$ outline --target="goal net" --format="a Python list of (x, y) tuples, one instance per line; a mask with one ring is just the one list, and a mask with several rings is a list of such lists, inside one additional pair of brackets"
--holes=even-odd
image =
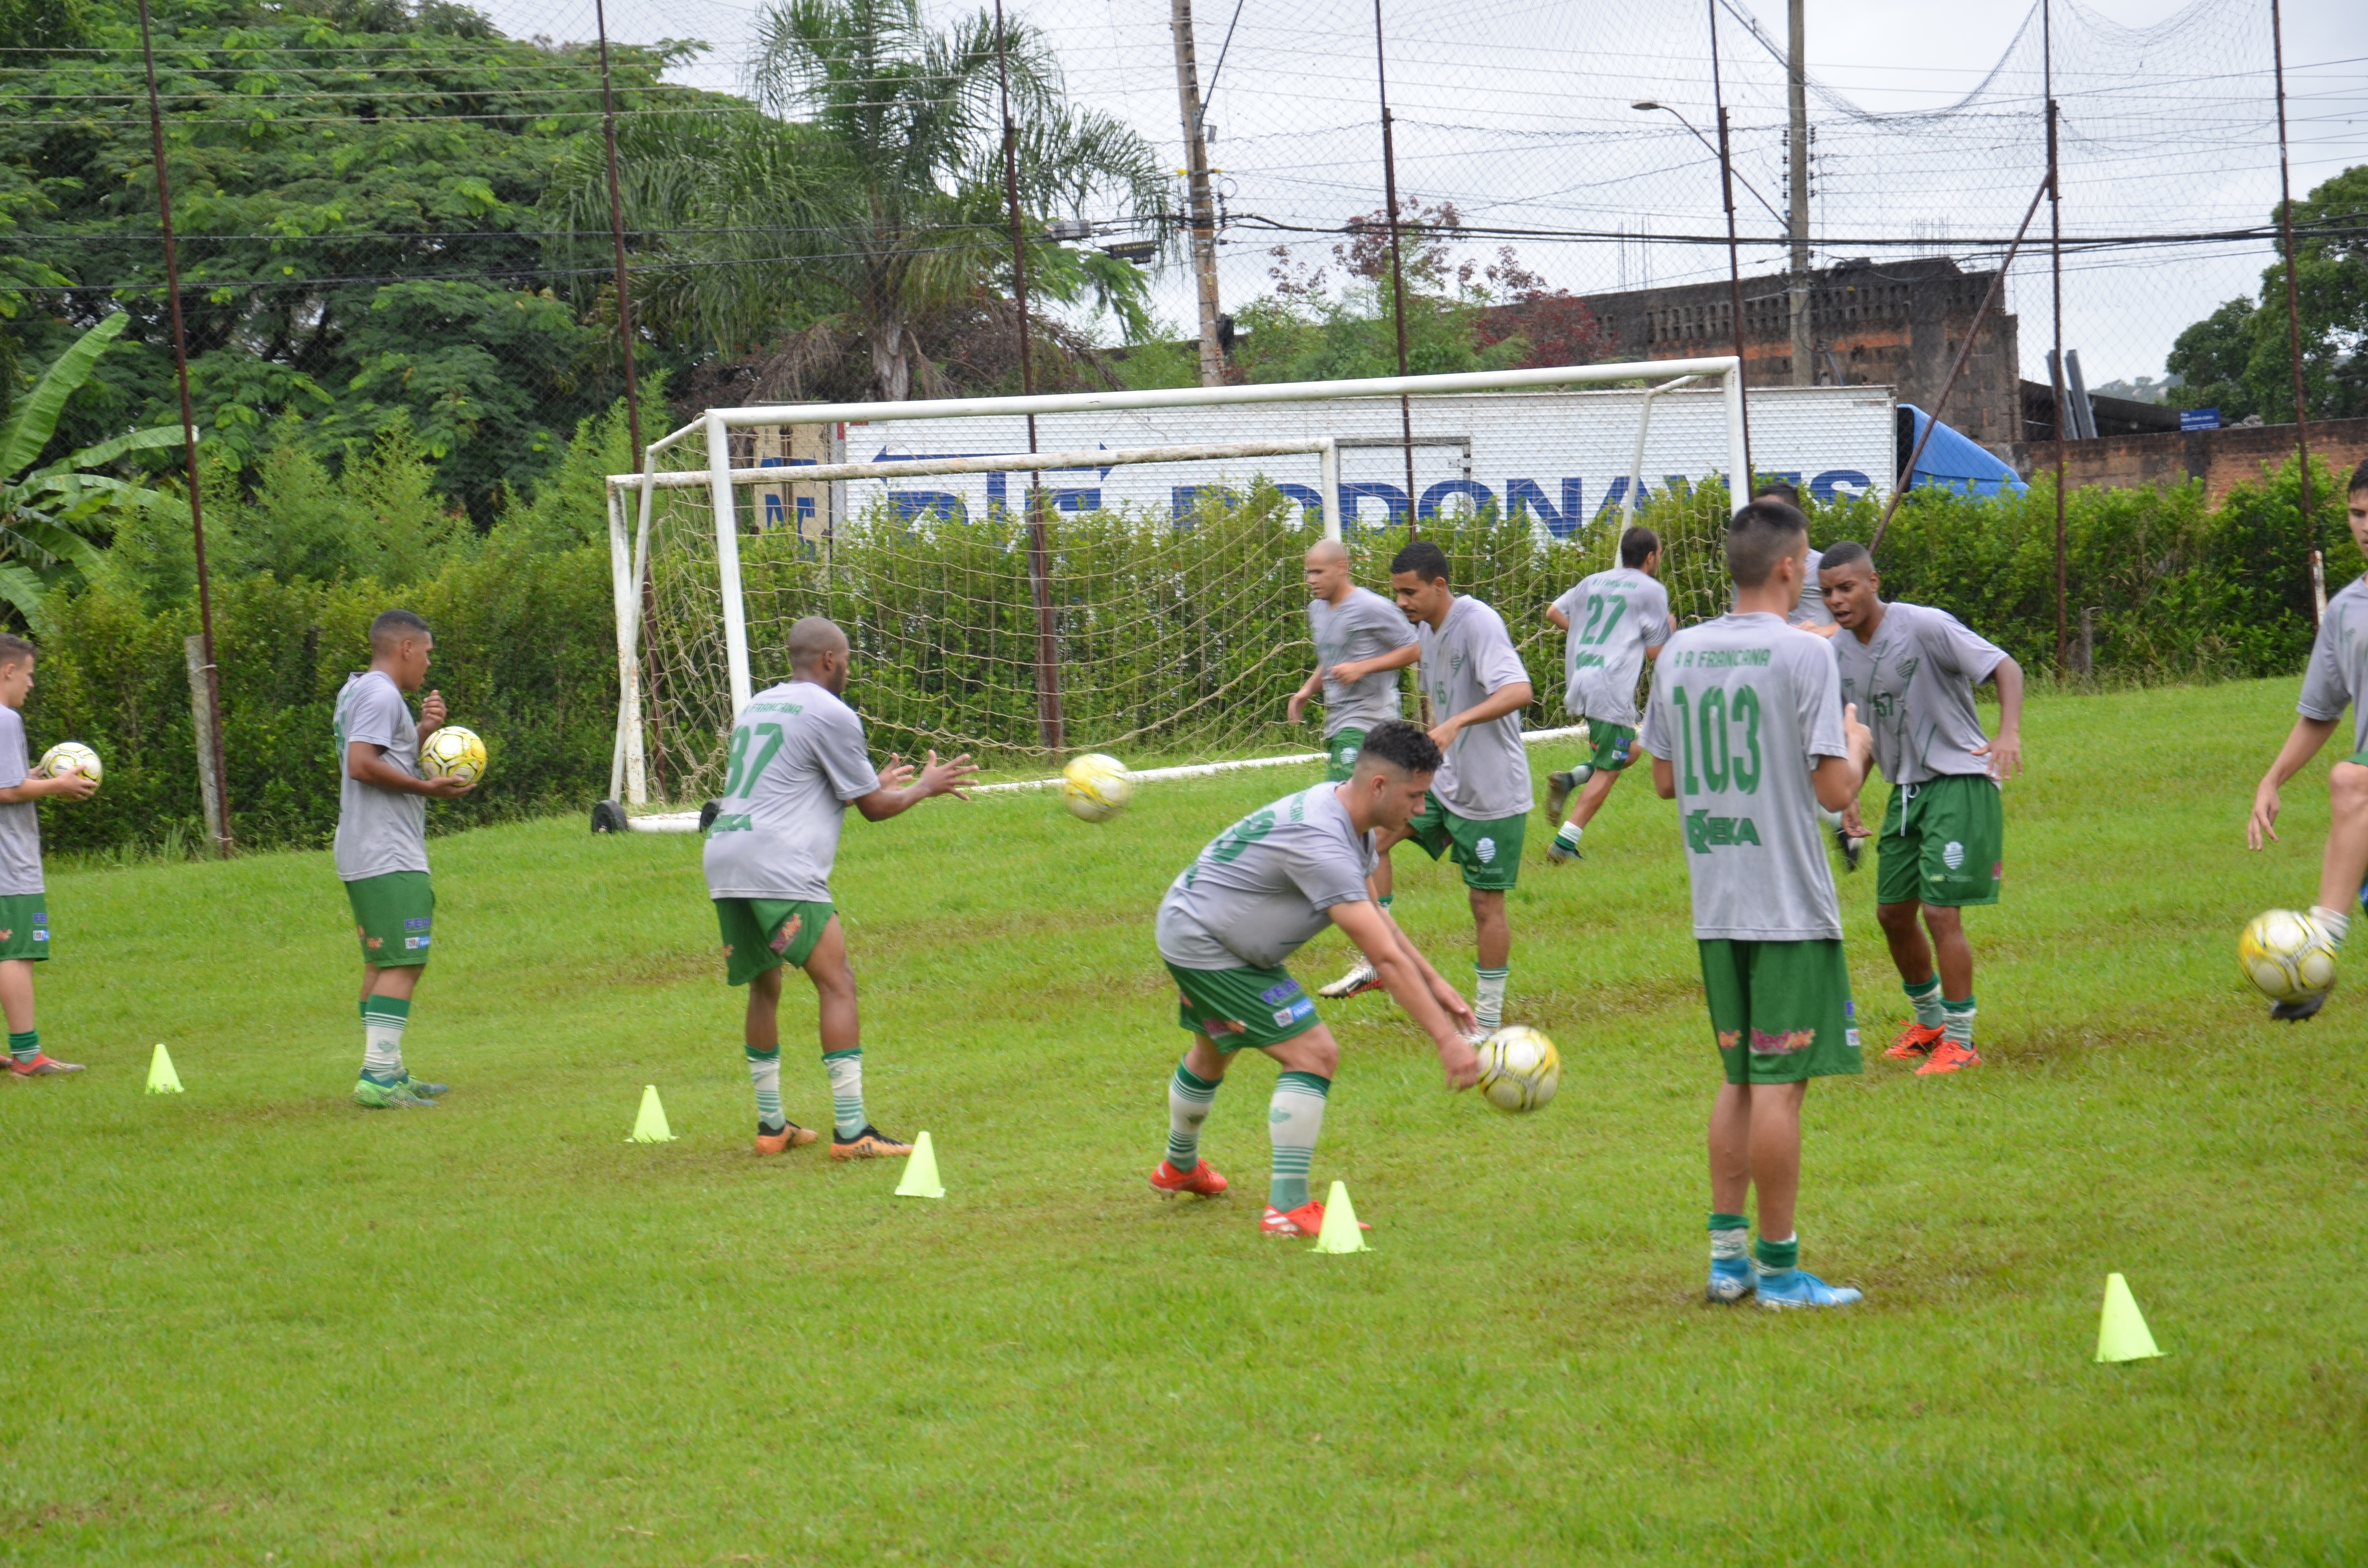
[[(970, 753), (1004, 777), (1039, 777), (1073, 753), (1101, 749), (1139, 768), (1307, 752), (1320, 742), (1319, 716), (1292, 727), (1285, 704), (1314, 666), (1301, 557), (1319, 537), (1345, 543), (1359, 583), (1387, 592), (1387, 559), (1417, 534), (1446, 550), (1455, 588), (1495, 605), (1514, 634), (1538, 694), (1530, 726), (1561, 725), (1563, 636), (1543, 616), (1557, 595), (1613, 561), (1624, 522), (1652, 525), (1665, 540), (1664, 574), (1682, 621), (1720, 613), (1726, 594), (1719, 546), (1743, 442), (1732, 359), (1710, 359), (1381, 381), (910, 403), (716, 410), (651, 447), (645, 473), (612, 476), (609, 491), (621, 695), (611, 795), (631, 804), (700, 801), (717, 789), (733, 717), (753, 692), (787, 677), (786, 632), (800, 617), (824, 615), (846, 630), (854, 650), (848, 695), (880, 751)], [(1858, 452), (1819, 437), (1802, 453), (1755, 451), (1759, 468), (1846, 490), (1887, 479), (1890, 403), (1858, 389), (1819, 389), (1868, 406)]]

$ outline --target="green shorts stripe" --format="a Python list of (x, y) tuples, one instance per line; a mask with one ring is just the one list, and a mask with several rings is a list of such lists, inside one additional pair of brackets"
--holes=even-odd
[(1842, 944), (1838, 940), (1768, 941), (1699, 939), (1698, 944), (1706, 999), (1725, 1081), (1731, 1085), (1791, 1083), (1816, 1076), (1860, 1073), (1860, 1046)]
[(45, 893), (0, 896), (0, 960), (17, 960), (42, 961), (49, 958), (51, 934), (45, 908)]
[(1364, 728), (1344, 727), (1327, 737), (1326, 743), (1326, 782), (1346, 782), (1352, 775), (1356, 760), (1368, 733)]
[(1178, 1023), (1183, 1028), (1207, 1036), (1220, 1051), (1228, 1053), (1244, 1047), (1267, 1048), (1301, 1035), (1321, 1024), (1313, 1001), (1294, 978), (1281, 968), (1243, 968), (1213, 971), (1190, 970), (1169, 963), (1166, 965), (1179, 989)]
[(378, 968), (419, 966), (428, 962), (432, 937), (435, 897), (428, 872), (397, 871), (345, 882), (364, 963)]
[(2003, 867), (2003, 815), (1998, 785), (1984, 775), (1954, 775), (1892, 789), (1878, 841), (1877, 900), (1882, 904), (1920, 903), (1940, 906), (1975, 906), (1998, 903)]
[(1461, 869), (1467, 887), (1483, 891), (1506, 891), (1516, 887), (1524, 842), (1527, 815), (1485, 820), (1462, 818), (1445, 808), (1434, 794), (1427, 794), (1423, 809), (1409, 823), (1410, 835), (1435, 860), (1447, 853)]
[(714, 899), (730, 986), (746, 985), (757, 975), (784, 964), (803, 968), (836, 914), (831, 902), (732, 898)]

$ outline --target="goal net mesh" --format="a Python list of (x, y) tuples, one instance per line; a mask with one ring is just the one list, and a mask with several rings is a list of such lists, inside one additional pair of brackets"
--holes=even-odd
[[(1318, 458), (1313, 454), (1020, 472), (735, 485), (733, 506), (752, 692), (788, 678), (787, 631), (803, 616), (837, 621), (853, 645), (848, 697), (880, 752), (973, 754), (996, 776), (1036, 776), (1082, 750), (1110, 751), (1137, 767), (1311, 751), (1322, 739), (1320, 701), (1299, 726), (1286, 722), (1286, 701), (1315, 666), (1301, 561), (1324, 530)], [(1135, 415), (1122, 442), (1039, 431), (1046, 452), (1335, 433), (1343, 422), (1372, 427), (1342, 442), (1343, 533), (1356, 583), (1388, 594), (1388, 560), (1416, 534), (1446, 551), (1454, 589), (1494, 605), (1513, 634), (1536, 691), (1527, 727), (1562, 726), (1564, 638), (1544, 613), (1578, 579), (1615, 562), (1642, 395), (1580, 392), (1486, 400), (1594, 429), (1597, 461), (1541, 466), (1539, 478), (1474, 471), (1485, 408), (1457, 408), (1456, 437), (1433, 443), (1417, 433), (1412, 501), (1395, 400), (1328, 407), (1313, 422), (1287, 405), (1228, 410), (1229, 425)], [(715, 519), (700, 433), (659, 454), (675, 479), (654, 490), (638, 646), (642, 743), (651, 800), (690, 803), (718, 789), (733, 713)], [(1725, 609), (1725, 422), (1716, 392), (1656, 399), (1635, 520), (1664, 540), (1663, 574), (1681, 624)], [(1025, 452), (1023, 422), (1004, 418), (730, 430), (732, 468)], [(629, 528), (640, 505), (635, 483), (613, 481)], [(1418, 432), (1445, 405), (1466, 399), (1416, 399)], [(1422, 717), (1411, 669), (1401, 677), (1407, 716)], [(1046, 660), (1036, 591), (1040, 572), (1051, 631)]]

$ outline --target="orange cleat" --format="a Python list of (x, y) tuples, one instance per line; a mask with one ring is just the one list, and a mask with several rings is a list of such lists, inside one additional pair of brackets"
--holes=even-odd
[(8, 1070), (18, 1077), (30, 1077), (81, 1073), (86, 1070), (82, 1065), (61, 1062), (43, 1053), (24, 1062), (9, 1061)]
[[(1286, 1213), (1269, 1205), (1265, 1209), (1260, 1226), (1262, 1233), (1290, 1236), (1315, 1236), (1321, 1232), (1326, 1209), (1322, 1201), (1312, 1199), (1305, 1204)], [(1372, 1228), (1370, 1223), (1359, 1221), (1360, 1230), (1368, 1231)]]
[(813, 1130), (786, 1121), (779, 1131), (768, 1132), (760, 1122), (754, 1142), (754, 1153), (760, 1156), (779, 1153), (816, 1141), (818, 1134)]
[(830, 1156), (836, 1160), (866, 1159), (906, 1156), (913, 1153), (913, 1145), (893, 1139), (868, 1124), (852, 1139), (834, 1139)]
[(1884, 1053), (1885, 1058), (1896, 1060), (1921, 1060), (1930, 1055), (1934, 1048), (1944, 1037), (1945, 1030), (1940, 1027), (1925, 1026), (1910, 1021)]
[(1944, 1040), (1932, 1051), (1930, 1060), (1916, 1070), (1916, 1076), (1953, 1073), (1961, 1069), (1981, 1064), (1982, 1059), (1972, 1048), (1949, 1040)]
[(1168, 1161), (1164, 1159), (1148, 1178), (1155, 1189), (1167, 1194), (1190, 1194), (1212, 1198), (1223, 1195), (1228, 1188), (1228, 1180), (1205, 1161), (1199, 1161), (1190, 1171), (1179, 1171)]

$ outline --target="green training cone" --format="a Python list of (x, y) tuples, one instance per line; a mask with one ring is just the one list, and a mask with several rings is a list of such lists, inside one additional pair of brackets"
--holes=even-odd
[(628, 1142), (653, 1143), (675, 1141), (675, 1136), (671, 1131), (655, 1085), (646, 1086), (633, 1130)]
[(1318, 1253), (1339, 1254), (1371, 1250), (1363, 1237), (1345, 1182), (1335, 1180), (1326, 1201), (1323, 1223), (1314, 1250)]
[(2096, 1360), (2099, 1364), (2162, 1357), (2123, 1276), (2117, 1272), (2108, 1275), (2100, 1319)]
[(146, 1084), (146, 1092), (152, 1094), (177, 1094), (185, 1091), (164, 1042), (157, 1042), (154, 1047)]
[(942, 1199), (945, 1195), (939, 1177), (930, 1132), (923, 1131), (918, 1132), (903, 1177), (894, 1192), (895, 1196)]

